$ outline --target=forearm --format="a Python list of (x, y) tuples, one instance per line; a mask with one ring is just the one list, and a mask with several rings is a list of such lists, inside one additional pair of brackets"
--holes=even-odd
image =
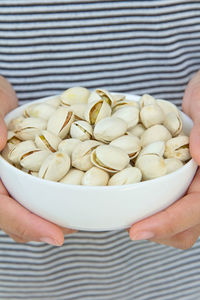
[(4, 116), (10, 111), (18, 106), (18, 100), (15, 92), (11, 84), (2, 76), (0, 76), (0, 115)]

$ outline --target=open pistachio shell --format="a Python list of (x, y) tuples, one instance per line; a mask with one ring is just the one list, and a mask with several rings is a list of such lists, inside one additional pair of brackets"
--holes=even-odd
[(106, 102), (107, 102), (111, 107), (114, 101), (112, 96), (108, 91), (101, 89), (96, 89), (96, 93), (100, 96), (102, 100)]
[(94, 128), (94, 135), (95, 139), (101, 141), (105, 143), (108, 143), (117, 138), (125, 134), (125, 133), (127, 129), (127, 123), (121, 119), (119, 118), (113, 117), (109, 117), (103, 119), (96, 124)]
[(40, 135), (36, 136), (35, 141), (35, 143), (39, 149), (48, 150), (52, 152), (56, 152), (58, 148), (58, 146), (61, 141), (61, 139), (56, 135), (46, 130), (42, 130), (44, 131), (41, 131)]
[(125, 135), (124, 135), (112, 141), (110, 144), (112, 146), (118, 147), (124, 151), (129, 155), (130, 159), (132, 159), (136, 157), (139, 153), (141, 148), (141, 146), (139, 138), (135, 136)]
[(165, 162), (163, 158), (157, 154), (144, 154), (138, 159), (137, 160), (135, 166), (141, 170), (143, 176), (143, 180), (147, 180), (152, 179), (165, 175), (167, 172), (166, 165), (165, 167)]
[(138, 124), (131, 129), (128, 130), (127, 133), (138, 137), (140, 138), (145, 131), (146, 130), (144, 126), (140, 123)]
[(155, 105), (156, 103), (156, 102), (155, 98), (148, 94), (144, 94), (144, 96), (143, 94), (139, 101), (140, 107), (141, 108), (142, 108), (148, 105)]
[(148, 105), (143, 107), (140, 112), (140, 118), (143, 125), (147, 128), (151, 127), (152, 126), (157, 124), (161, 124), (163, 123), (165, 118), (164, 113), (163, 113), (161, 108), (156, 104), (152, 104), (154, 105)]
[(118, 101), (113, 104), (112, 111), (113, 113), (119, 109), (126, 106), (131, 106), (135, 107), (139, 109), (139, 103), (135, 101), (125, 100), (121, 100), (119, 101)]
[(24, 111), (24, 116), (26, 117), (30, 117), (41, 118), (46, 120), (50, 119), (49, 118), (53, 113), (56, 109), (56, 108), (46, 103), (40, 103), (38, 104), (33, 104), (28, 106)]
[(140, 182), (142, 178), (142, 174), (140, 170), (140, 169), (131, 166), (131, 167), (126, 168), (113, 175), (110, 179), (108, 183), (108, 185), (112, 186), (113, 185), (120, 185), (131, 184)]
[(54, 181), (58, 181), (60, 180), (66, 175), (70, 168), (70, 157), (65, 153), (57, 152), (49, 155), (45, 160), (41, 166), (41, 167), (39, 171), (39, 177), (43, 179)]
[(167, 141), (164, 156), (167, 158), (176, 158), (182, 161), (186, 161), (190, 159), (191, 157), (191, 155), (189, 149), (189, 137), (185, 136), (177, 136), (179, 137), (175, 137)]
[(45, 159), (49, 156), (50, 152), (47, 150), (43, 150), (35, 149), (37, 150), (28, 151), (21, 156), (19, 160), (21, 166), (29, 170), (33, 171), (38, 172), (41, 166)]
[(47, 126), (46, 120), (38, 118), (30, 117), (29, 118), (25, 118), (19, 125), (17, 130), (15, 132), (16, 137), (17, 137), (21, 140), (25, 141), (28, 140), (35, 140), (35, 136), (39, 134), (41, 131), (42, 130), (46, 129), (46, 125)]
[(27, 140), (29, 141), (24, 141), (15, 145), (14, 146), (10, 151), (8, 155), (8, 159), (13, 163), (19, 163), (21, 156), (23, 156), (23, 154), (28, 152), (31, 151), (37, 150), (35, 143), (31, 140)]
[(115, 173), (123, 169), (128, 165), (130, 160), (128, 154), (127, 154), (122, 150), (120, 148), (108, 145), (102, 145), (93, 150), (93, 151), (91, 155), (91, 160), (94, 165), (106, 171), (113, 173)]
[(169, 113), (173, 112), (172, 113), (174, 112), (178, 117), (179, 115), (179, 111), (177, 107), (172, 103), (168, 101), (160, 99), (157, 99), (156, 102), (161, 108), (165, 115), (166, 117)]
[(48, 121), (47, 126), (47, 130), (57, 135), (62, 139), (66, 137), (69, 132), (72, 122), (73, 124), (74, 118), (74, 113), (67, 108), (64, 107), (60, 107), (52, 114)]
[(87, 104), (81, 103), (77, 103), (79, 104), (72, 104), (70, 107), (70, 108), (74, 113), (75, 119), (80, 120), (78, 119), (85, 120), (85, 112), (87, 108)]
[(67, 174), (67, 175), (60, 180), (61, 183), (76, 185), (81, 185), (82, 178), (84, 174), (84, 172), (83, 171), (72, 168)]
[(169, 130), (173, 137), (178, 136), (182, 129), (182, 121), (179, 114), (178, 116), (176, 113), (172, 112), (168, 114), (167, 114), (164, 121), (163, 125)]
[(133, 106), (125, 106), (121, 108), (114, 112), (112, 116), (115, 117), (119, 118), (126, 122), (128, 127), (128, 130), (132, 128), (138, 124), (139, 118), (139, 109), (137, 107)]
[(167, 174), (169, 174), (175, 171), (183, 166), (183, 162), (178, 159), (174, 158), (167, 158), (169, 159), (165, 159), (165, 163), (167, 171)]
[(104, 100), (100, 100), (96, 102), (93, 102), (89, 103), (87, 108), (85, 112), (85, 117), (86, 121), (87, 121), (92, 125), (93, 125), (100, 121), (100, 120), (105, 118), (111, 116), (111, 108), (109, 104), (105, 101)]
[(121, 94), (112, 94), (113, 104), (113, 108), (114, 106), (117, 102), (118, 102), (122, 101), (126, 99), (126, 96)]
[(60, 99), (60, 95), (56, 96), (55, 96), (50, 99), (44, 102), (47, 104), (55, 108), (59, 108), (58, 107), (61, 103)]
[(64, 105), (69, 105), (81, 103), (87, 103), (90, 95), (90, 91), (87, 89), (83, 87), (72, 87), (63, 92), (60, 97), (61, 101), (61, 103), (66, 104)]
[(162, 157), (164, 155), (165, 149), (165, 142), (161, 141), (156, 141), (158, 142), (154, 142), (145, 146), (139, 154), (138, 159), (143, 155), (146, 154), (157, 154)]
[(162, 141), (167, 142), (172, 137), (170, 133), (167, 128), (162, 125), (155, 125), (149, 128), (142, 134), (141, 139), (141, 143), (142, 147), (143, 147), (151, 143), (158, 141)]
[(109, 178), (109, 174), (105, 171), (96, 167), (93, 167), (87, 171), (82, 178), (82, 185), (97, 186), (106, 186), (108, 182)]
[(72, 166), (80, 170), (85, 171), (89, 170), (93, 165), (91, 161), (91, 152), (102, 143), (99, 142), (94, 140), (88, 140), (78, 144), (72, 153)]
[(82, 142), (78, 139), (72, 138), (68, 138), (70, 139), (66, 139), (61, 142), (58, 147), (58, 151), (66, 153), (71, 157), (72, 153), (78, 144)]
[(80, 120), (72, 123), (70, 130), (70, 134), (72, 138), (75, 138), (80, 140), (83, 141), (90, 139), (92, 137), (93, 131), (92, 127), (89, 123), (85, 121)]
[(8, 125), (8, 130), (13, 131), (15, 131), (19, 129), (19, 127), (25, 118), (23, 116), (19, 116), (21, 117), (18, 117), (10, 121)]

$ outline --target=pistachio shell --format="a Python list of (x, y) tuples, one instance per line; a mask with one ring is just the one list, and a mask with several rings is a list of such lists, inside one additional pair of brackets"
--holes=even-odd
[(138, 124), (134, 127), (131, 129), (129, 129), (127, 133), (130, 134), (135, 135), (133, 136), (141, 137), (143, 133), (144, 133), (146, 129), (145, 128), (142, 124), (138, 123), (140, 124)]
[(13, 131), (19, 130), (18, 129), (19, 127), (25, 118), (23, 116), (19, 116), (21, 117), (18, 117), (10, 121), (8, 125), (8, 130)]
[(112, 186), (113, 185), (120, 185), (131, 184), (140, 182), (142, 178), (142, 174), (140, 170), (140, 169), (131, 166), (131, 167), (126, 168), (113, 175), (110, 179), (108, 183), (108, 185)]
[(1, 154), (4, 159), (10, 162), (9, 158), (8, 157), (8, 156), (10, 152), (14, 147), (14, 144), (10, 143), (7, 143), (3, 150), (2, 150)]
[(24, 114), (25, 117), (30, 117), (41, 118), (46, 120), (50, 119), (49, 118), (53, 113), (56, 109), (56, 108), (46, 103), (40, 103), (38, 104), (34, 104), (30, 105), (25, 109)]
[(105, 118), (111, 116), (111, 109), (110, 105), (106, 102), (102, 100), (98, 100), (100, 101), (94, 102), (89, 103), (87, 108), (85, 112), (85, 118), (89, 123), (93, 125), (100, 121), (100, 120)]
[(128, 130), (132, 128), (138, 124), (139, 118), (139, 109), (137, 107), (133, 106), (125, 106), (121, 108), (114, 112), (112, 116), (115, 117), (119, 118), (126, 122), (128, 127)]
[(166, 142), (172, 137), (170, 133), (167, 128), (162, 125), (155, 125), (149, 128), (142, 134), (141, 139), (141, 143), (142, 147), (143, 147), (151, 143), (158, 141), (162, 141)]
[(88, 104), (93, 103), (91, 102), (95, 102), (95, 103), (102, 100), (100, 95), (95, 92), (97, 91), (92, 91), (88, 99)]
[(162, 157), (164, 155), (165, 149), (165, 142), (161, 141), (156, 141), (158, 142), (154, 142), (145, 146), (139, 154), (138, 159), (143, 155), (146, 154), (156, 154)]
[(117, 138), (125, 134), (126, 130), (127, 130), (127, 126), (126, 122), (119, 118), (113, 117), (107, 117), (109, 118), (105, 118), (97, 123), (94, 128), (94, 135), (95, 139), (103, 142), (108, 143)]
[(126, 96), (121, 94), (112, 94), (113, 104), (114, 105), (118, 102), (122, 101), (126, 99)]
[(178, 159), (174, 158), (167, 158), (169, 159), (165, 159), (165, 163), (167, 171), (167, 174), (171, 173), (175, 171), (183, 166), (183, 162)]
[(148, 105), (143, 107), (140, 112), (140, 118), (143, 125), (147, 128), (151, 127), (152, 126), (158, 124), (162, 124), (164, 121), (164, 117), (165, 119), (164, 113), (163, 113), (161, 108), (156, 104), (152, 104), (154, 105)]
[(74, 113), (67, 108), (63, 107), (60, 107), (52, 114), (48, 121), (47, 126), (47, 130), (57, 135), (62, 139), (66, 137), (74, 120)]
[(56, 152), (58, 148), (58, 146), (61, 141), (61, 139), (56, 135), (46, 130), (42, 130), (44, 131), (41, 131), (40, 135), (36, 136), (35, 141), (35, 143), (39, 149), (48, 150), (52, 152)]
[(66, 105), (69, 105), (81, 103), (87, 103), (90, 95), (90, 91), (87, 89), (83, 87), (72, 87), (63, 92), (60, 97), (62, 103)]
[(167, 141), (164, 156), (167, 158), (176, 158), (182, 161), (186, 161), (190, 159), (191, 157), (189, 150), (189, 137), (185, 136), (178, 136)]
[(37, 150), (28, 151), (21, 156), (19, 160), (21, 166), (29, 170), (33, 171), (38, 172), (41, 166), (45, 159), (49, 156), (50, 152), (47, 150), (41, 150), (37, 149)]
[(84, 172), (83, 171), (72, 168), (67, 174), (67, 175), (60, 180), (61, 183), (77, 185), (81, 185), (82, 178), (84, 174)]
[(93, 167), (87, 171), (82, 178), (82, 185), (97, 186), (106, 186), (108, 182), (109, 178), (109, 174), (107, 172), (96, 167)]
[(120, 148), (108, 145), (102, 145), (93, 150), (93, 151), (91, 155), (91, 160), (93, 164), (99, 168), (100, 168), (109, 172), (114, 173), (119, 171), (125, 168), (129, 163), (129, 156), (122, 150)]
[(119, 109), (126, 106), (131, 106), (135, 107), (139, 109), (139, 103), (135, 101), (125, 100), (119, 100), (121, 101), (117, 101), (113, 104), (112, 111), (113, 113)]
[(8, 155), (8, 158), (11, 162), (15, 163), (19, 163), (20, 157), (24, 155), (23, 154), (28, 152), (31, 151), (37, 150), (36, 146), (32, 140), (28, 140), (30, 141), (24, 141), (18, 144), (14, 145), (14, 146), (11, 150)]
[(165, 115), (166, 117), (169, 113), (174, 112), (178, 117), (179, 115), (179, 111), (177, 107), (172, 103), (168, 101), (160, 99), (157, 99), (156, 102), (161, 108)]
[(93, 140), (88, 140), (78, 144), (72, 153), (72, 166), (80, 170), (85, 171), (89, 170), (93, 165), (90, 158), (92, 150), (99, 146), (101, 143), (97, 141)]
[(69, 138), (64, 140), (59, 144), (58, 149), (61, 152), (67, 153), (71, 158), (72, 153), (79, 143), (80, 143), (82, 142), (78, 139), (73, 138)]
[(61, 103), (60, 99), (60, 95), (56, 96), (55, 96), (50, 99), (44, 102), (49, 105), (50, 105), (55, 108), (59, 108), (58, 107)]
[(135, 166), (139, 168), (141, 171), (143, 176), (143, 180), (147, 180), (152, 179), (165, 175), (167, 171), (165, 164), (165, 162), (163, 158), (156, 154), (143, 154), (138, 160), (137, 158), (136, 164)]
[(47, 129), (46, 128), (46, 124), (47, 126), (46, 120), (38, 118), (30, 117), (29, 118), (25, 118), (19, 125), (17, 130), (15, 131), (16, 137), (17, 137), (22, 140), (26, 141), (27, 140), (35, 140), (35, 136), (39, 134), (40, 134), (41, 130)]
[(70, 108), (74, 113), (75, 119), (80, 119), (84, 120), (85, 118), (85, 112), (87, 108), (87, 104), (82, 103), (80, 104), (79, 102), (78, 104), (74, 104), (70, 106)]
[(101, 89), (96, 89), (96, 93), (100, 96), (102, 100), (106, 102), (107, 102), (111, 107), (114, 101), (112, 96), (108, 91)]
[(144, 96), (143, 94), (139, 101), (140, 107), (141, 108), (142, 108), (148, 105), (152, 105), (156, 104), (156, 102), (155, 98), (148, 94), (144, 94)]
[(124, 151), (129, 155), (130, 159), (132, 159), (136, 157), (139, 154), (141, 147), (139, 138), (135, 137), (137, 136), (124, 135), (112, 141), (110, 144), (112, 146), (118, 147)]
[(72, 123), (70, 130), (70, 134), (72, 138), (76, 138), (82, 141), (90, 139), (92, 137), (93, 131), (92, 127), (89, 123), (85, 121), (80, 120)]
[(182, 121), (180, 117), (180, 116), (173, 112), (172, 112), (168, 114), (167, 114), (165, 118), (165, 120), (163, 124), (170, 132), (174, 138), (176, 136), (181, 132), (182, 128)]
[(39, 177), (43, 179), (55, 181), (59, 181), (60, 180), (66, 175), (70, 168), (70, 157), (65, 153), (57, 152), (49, 155), (45, 160), (41, 166), (40, 170), (39, 171)]

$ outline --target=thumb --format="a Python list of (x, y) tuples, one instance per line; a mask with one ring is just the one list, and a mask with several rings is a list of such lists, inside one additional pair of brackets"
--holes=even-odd
[(7, 128), (2, 116), (0, 114), (0, 152), (3, 149), (7, 141)]
[(194, 125), (190, 135), (190, 151), (192, 156), (196, 162), (200, 165), (200, 71), (195, 74), (195, 75), (190, 81), (187, 86), (185, 92), (183, 100), (183, 111), (191, 117), (194, 123)]

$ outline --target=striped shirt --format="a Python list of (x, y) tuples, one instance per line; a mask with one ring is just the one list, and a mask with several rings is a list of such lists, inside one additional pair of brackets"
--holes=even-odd
[[(177, 105), (181, 105), (184, 90), (188, 81), (200, 67), (200, 1), (172, 0), (133, 1), (59, 0), (0, 0), (0, 71), (13, 85), (17, 93), (20, 103), (59, 93), (72, 86), (83, 86), (91, 89), (101, 87), (112, 91), (139, 94), (148, 93), (172, 101)], [(131, 242), (126, 231), (96, 232), (80, 232), (66, 237), (63, 247), (59, 248), (41, 243), (16, 244), (1, 230), (0, 235), (0, 300), (10, 299), (83, 300), (155, 300), (196, 300), (200, 299), (200, 245), (199, 240), (191, 250), (183, 251), (145, 241)]]

